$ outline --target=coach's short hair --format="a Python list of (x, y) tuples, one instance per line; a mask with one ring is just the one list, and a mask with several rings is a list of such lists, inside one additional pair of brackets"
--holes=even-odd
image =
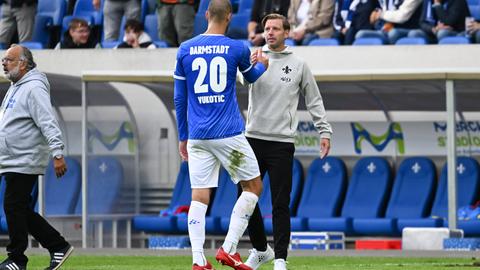
[(230, 0), (211, 0), (208, 7), (208, 10), (211, 20), (218, 22), (224, 21), (231, 12), (232, 14), (232, 6)]
[(262, 24), (263, 28), (265, 28), (266, 22), (269, 20), (279, 19), (282, 21), (283, 29), (289, 31), (291, 28), (290, 24), (288, 21), (286, 17), (280, 14), (274, 13), (273, 13), (266, 15), (262, 20)]

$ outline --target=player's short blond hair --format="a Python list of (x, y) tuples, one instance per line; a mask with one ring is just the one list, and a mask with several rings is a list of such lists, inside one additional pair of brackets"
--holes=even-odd
[(208, 11), (209, 13), (210, 19), (217, 22), (221, 22), (225, 20), (228, 16), (228, 15), (232, 13), (232, 6), (230, 1), (228, 0), (211, 0), (208, 7)]

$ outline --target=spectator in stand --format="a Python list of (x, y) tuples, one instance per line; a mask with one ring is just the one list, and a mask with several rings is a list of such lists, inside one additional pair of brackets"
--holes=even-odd
[(91, 35), (91, 30), (88, 24), (84, 19), (78, 18), (74, 18), (70, 21), (68, 30), (64, 34), (63, 41), (57, 44), (56, 49), (76, 49), (95, 48), (97, 45), (97, 41), (93, 35)]
[(195, 0), (160, 0), (158, 8), (159, 36), (163, 40), (171, 47), (178, 47), (183, 42), (191, 38), (193, 34), (195, 13)]
[(476, 21), (476, 20), (466, 26), (467, 29), (466, 30), (467, 34), (472, 37), (474, 43), (480, 43), (480, 21)]
[(425, 37), (431, 44), (435, 37), (438, 41), (445, 37), (458, 35), (464, 31), (465, 31), (465, 18), (470, 16), (468, 5), (465, 0), (433, 0), (433, 6), (431, 1), (424, 1), (424, 8), (422, 13), (425, 17), (422, 16), (422, 20), (420, 26), (421, 28), (417, 30), (413, 30), (409, 32), (409, 37)]
[(419, 28), (420, 18), (422, 10), (422, 4), (423, 0), (398, 0), (394, 1), (380, 1), (380, 8), (375, 9), (370, 15), (370, 23), (374, 26), (376, 30), (361, 30), (356, 34), (355, 38), (369, 38), (373, 37), (382, 39), (385, 44), (395, 44), (397, 40), (408, 35), (410, 30)]
[(422, 12), (419, 27), (419, 29), (415, 29), (408, 32), (408, 37), (416, 38), (421, 37), (419, 38), (424, 38), (427, 42), (431, 44), (436, 42), (436, 38), (433, 32), (433, 28), (435, 28), (437, 21), (432, 8), (433, 0), (424, 0), (422, 7)]
[(252, 11), (250, 21), (248, 25), (248, 38), (252, 45), (257, 46), (261, 46), (265, 44), (265, 40), (263, 36), (263, 28), (261, 24), (263, 18), (268, 14), (273, 13), (280, 14), (287, 17), (290, 4), (290, 0), (254, 0), (252, 7)]
[(378, 7), (378, 2), (369, 0), (337, 0), (336, 12), (334, 16), (334, 27), (336, 30), (333, 37), (337, 38), (342, 44), (351, 45), (354, 41), (356, 33), (360, 30), (373, 30), (373, 26), (370, 22), (369, 17), (373, 10)]
[(292, 27), (292, 31), (290, 31), (290, 37), (294, 40), (297, 45), (303, 45), (305, 46), (309, 44), (311, 40), (318, 38), (331, 38), (334, 32), (333, 23), (333, 16), (335, 5), (334, 0), (292, 0), (288, 12), (288, 19)]
[[(334, 32), (333, 37), (339, 40), (340, 43), (344, 43), (346, 32), (347, 32), (349, 27), (351, 23), (351, 20), (348, 20), (348, 16), (349, 8), (351, 1), (352, 0), (336, 0), (335, 5), (335, 10), (333, 20)], [(348, 23), (349, 25), (347, 25), (347, 21)]]
[(116, 48), (140, 48), (155, 49), (156, 47), (154, 43), (152, 42), (151, 38), (144, 30), (142, 23), (134, 19), (131, 19), (126, 21), (125, 28), (125, 35), (123, 39), (123, 42), (119, 44)]
[(18, 42), (24, 42), (32, 40), (34, 26), (35, 16), (37, 9), (38, 0), (0, 0), (2, 14), (0, 24), (0, 43), (8, 46), (11, 42), (15, 32), (18, 32)]
[[(125, 16), (127, 20), (132, 19), (140, 20), (141, 9), (140, 4), (140, 0), (105, 0), (103, 9), (104, 17), (103, 27), (104, 29), (104, 40), (109, 41), (113, 41), (118, 40), (121, 25), (122, 17)], [(101, 0), (91, 0), (94, 6), (98, 11), (101, 5)]]
[(466, 0), (434, 0), (433, 9), (438, 21), (436, 27), (432, 30), (436, 34), (437, 40), (441, 40), (444, 37), (455, 36), (465, 31), (465, 18), (470, 16), (469, 8)]
[(470, 16), (470, 11), (468, 7), (467, 1), (463, 0), (434, 0), (432, 8), (438, 21), (436, 26), (432, 29), (436, 36), (438, 41), (445, 37), (455, 36), (466, 30), (465, 29), (465, 18)]

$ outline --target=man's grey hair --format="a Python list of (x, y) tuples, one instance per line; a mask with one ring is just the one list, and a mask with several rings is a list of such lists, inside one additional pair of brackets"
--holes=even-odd
[(36, 67), (36, 63), (34, 61), (32, 52), (27, 47), (20, 45), (17, 44), (13, 44), (9, 47), (13, 48), (14, 47), (20, 47), (22, 48), (22, 52), (20, 56), (20, 60), (25, 61), (26, 61), (27, 65), (27, 70), (29, 71)]

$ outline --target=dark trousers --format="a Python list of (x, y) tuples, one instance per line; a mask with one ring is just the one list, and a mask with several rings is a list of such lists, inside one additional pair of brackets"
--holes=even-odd
[[(289, 207), (290, 201), (290, 194), (292, 187), (292, 175), (293, 157), (295, 148), (293, 143), (286, 143), (247, 138), (256, 156), (259, 166), (262, 179), (267, 171), (270, 179), (270, 186), (272, 206), (272, 215), (275, 259), (287, 259), (287, 250), (289, 245), (291, 228), (290, 223), (290, 211)], [(248, 228), (250, 239), (254, 248), (261, 251), (266, 251), (267, 242), (262, 215), (257, 204), (253, 213), (249, 221)], [(241, 188), (239, 184), (239, 195), (241, 192)]]
[(31, 206), (32, 199), (31, 194), (33, 188), (37, 181), (38, 176), (34, 175), (15, 173), (5, 173), (6, 184), (6, 188), (4, 200), (4, 208), (7, 221), (9, 238), (10, 242), (7, 246), (8, 257), (16, 263), (22, 265), (26, 265), (28, 259), (24, 254), (28, 244), (28, 232), (45, 248), (52, 252), (57, 251), (69, 245), (65, 240), (45, 219), (35, 212)]

